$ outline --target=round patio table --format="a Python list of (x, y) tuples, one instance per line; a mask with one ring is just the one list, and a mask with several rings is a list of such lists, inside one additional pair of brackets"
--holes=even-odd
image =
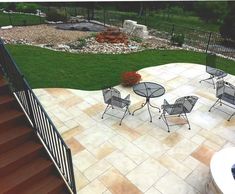
[(138, 95), (146, 98), (145, 104), (144, 102), (141, 106), (141, 107), (133, 111), (132, 115), (134, 115), (135, 112), (141, 109), (146, 105), (147, 105), (149, 114), (150, 116), (150, 122), (152, 122), (152, 118), (149, 105), (150, 106), (154, 108), (156, 108), (161, 112), (160, 108), (157, 107), (152, 105), (150, 102), (150, 99), (162, 96), (165, 92), (165, 88), (161, 85), (156, 83), (150, 82), (142, 82), (133, 86), (133, 91)]

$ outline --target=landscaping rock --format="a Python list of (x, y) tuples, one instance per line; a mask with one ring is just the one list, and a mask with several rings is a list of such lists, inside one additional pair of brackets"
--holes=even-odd
[(7, 26), (2, 26), (1, 29), (4, 30), (10, 29), (14, 27), (11, 25)]
[(123, 31), (128, 34), (131, 34), (133, 31), (135, 27), (135, 25), (138, 23), (136, 21), (128, 20), (124, 20), (123, 27)]
[(74, 42), (80, 38), (86, 37), (90, 35), (90, 32), (73, 31), (59, 30), (54, 27), (56, 26), (43, 24), (43, 25), (28, 26), (16, 27), (6, 30), (0, 30), (0, 36), (5, 42), (14, 44), (17, 41), (21, 42), (21, 40), (23, 40), (29, 43), (31, 43), (35, 45), (44, 44), (66, 44), (70, 42)]
[(138, 25), (136, 21), (129, 20), (125, 20), (123, 24), (123, 30), (122, 28), (123, 32), (124, 32), (130, 35), (139, 37), (144, 39), (148, 38), (148, 33), (147, 26), (139, 24)]

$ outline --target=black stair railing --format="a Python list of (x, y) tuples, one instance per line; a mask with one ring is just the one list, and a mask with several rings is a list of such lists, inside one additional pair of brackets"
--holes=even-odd
[(21, 106), (24, 110), (36, 133), (39, 137), (48, 151), (50, 155), (67, 184), (72, 192), (76, 194), (76, 189), (73, 168), (71, 151), (66, 144), (41, 104), (35, 94), (30, 87), (28, 83), (24, 77), (21, 73), (18, 67), (14, 61), (5, 47), (3, 42), (4, 41), (0, 40), (0, 66), (6, 79), (8, 80), (11, 90), (14, 94), (19, 102)]

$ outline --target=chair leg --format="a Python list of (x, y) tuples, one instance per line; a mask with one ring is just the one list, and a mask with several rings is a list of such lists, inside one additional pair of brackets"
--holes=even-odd
[(165, 114), (163, 112), (163, 120), (167, 126), (168, 130), (168, 134), (170, 132), (169, 127), (169, 125), (166, 118)]
[(213, 87), (215, 90), (215, 83), (213, 78), (212, 79)]
[(105, 114), (108, 109), (110, 105), (108, 104), (105, 109), (105, 110), (102, 115), (101, 119), (103, 119), (104, 114)]
[(126, 115), (127, 111), (129, 111), (128, 106), (127, 107), (123, 115), (123, 117), (122, 117), (120, 122), (119, 125), (121, 125), (123, 119)]
[(189, 130), (191, 130), (191, 127), (188, 119), (186, 113), (184, 113), (185, 117), (189, 127)]
[(218, 98), (214, 104), (213, 104), (209, 110), (210, 113), (212, 109), (220, 100), (221, 99), (219, 99)]
[(229, 117), (228, 121), (230, 121), (230, 120), (234, 115), (235, 117), (235, 112)]
[(207, 81), (214, 78), (214, 76), (210, 75), (210, 77), (199, 81), (200, 84), (202, 81)]
[(131, 113), (128, 106), (128, 112), (130, 116), (131, 114)]

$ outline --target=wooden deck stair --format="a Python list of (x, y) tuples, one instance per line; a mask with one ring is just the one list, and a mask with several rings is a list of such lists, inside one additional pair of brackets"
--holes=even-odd
[(29, 124), (25, 115), (18, 104), (17, 100), (11, 94), (9, 90), (8, 85), (0, 74), (0, 194), (65, 194), (70, 193), (65, 184), (48, 155), (45, 149)]

